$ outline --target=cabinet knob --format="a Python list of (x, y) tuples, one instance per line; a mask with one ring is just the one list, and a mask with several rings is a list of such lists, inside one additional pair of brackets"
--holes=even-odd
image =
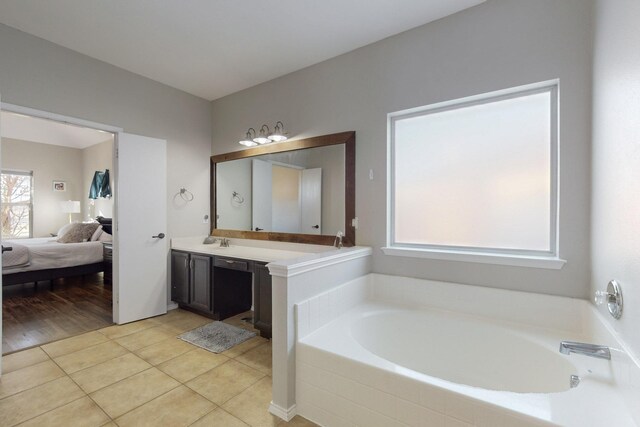
[(159, 233), (158, 235), (152, 236), (152, 238), (162, 239), (166, 236), (165, 235), (164, 233)]

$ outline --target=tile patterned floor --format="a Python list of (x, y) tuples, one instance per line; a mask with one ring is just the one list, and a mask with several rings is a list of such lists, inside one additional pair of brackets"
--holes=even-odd
[[(214, 354), (177, 339), (176, 335), (207, 323), (212, 320), (183, 310), (173, 310), (166, 315), (121, 326), (113, 326), (8, 355), (3, 357), (3, 374), (0, 378), (0, 426), (11, 426), (153, 426), (239, 427), (286, 426), (307, 427), (316, 425), (299, 416), (287, 423), (269, 414), (268, 407), (271, 398), (271, 342), (258, 336), (219, 354)], [(251, 325), (242, 321), (244, 314), (224, 321), (251, 330)]]

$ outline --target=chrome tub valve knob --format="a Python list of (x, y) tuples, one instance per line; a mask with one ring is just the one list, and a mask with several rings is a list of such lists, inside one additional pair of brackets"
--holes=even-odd
[(602, 305), (606, 303), (609, 312), (615, 319), (619, 319), (621, 317), (623, 309), (623, 301), (621, 289), (619, 284), (616, 280), (612, 280), (608, 283), (606, 291), (595, 291), (594, 303), (598, 306)]

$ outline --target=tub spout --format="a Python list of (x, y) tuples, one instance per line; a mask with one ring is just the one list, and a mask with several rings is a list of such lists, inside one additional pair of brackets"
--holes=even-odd
[(592, 357), (610, 360), (611, 358), (609, 347), (605, 346), (585, 343), (566, 341), (561, 341), (559, 349), (560, 353), (570, 355), (568, 354), (573, 353), (580, 354)]

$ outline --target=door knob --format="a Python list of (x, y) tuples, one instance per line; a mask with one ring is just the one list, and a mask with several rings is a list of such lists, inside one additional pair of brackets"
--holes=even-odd
[(152, 238), (162, 239), (166, 236), (165, 235), (164, 233), (159, 233), (158, 235), (152, 236)]
[(316, 225), (312, 226), (312, 228), (317, 229), (319, 229), (319, 225)]
[(264, 229), (257, 227), (255, 227), (255, 231), (263, 231)]
[(7, 247), (3, 246), (1, 248), (1, 252), (3, 253), (7, 251), (12, 251), (13, 249), (12, 247), (8, 246)]

